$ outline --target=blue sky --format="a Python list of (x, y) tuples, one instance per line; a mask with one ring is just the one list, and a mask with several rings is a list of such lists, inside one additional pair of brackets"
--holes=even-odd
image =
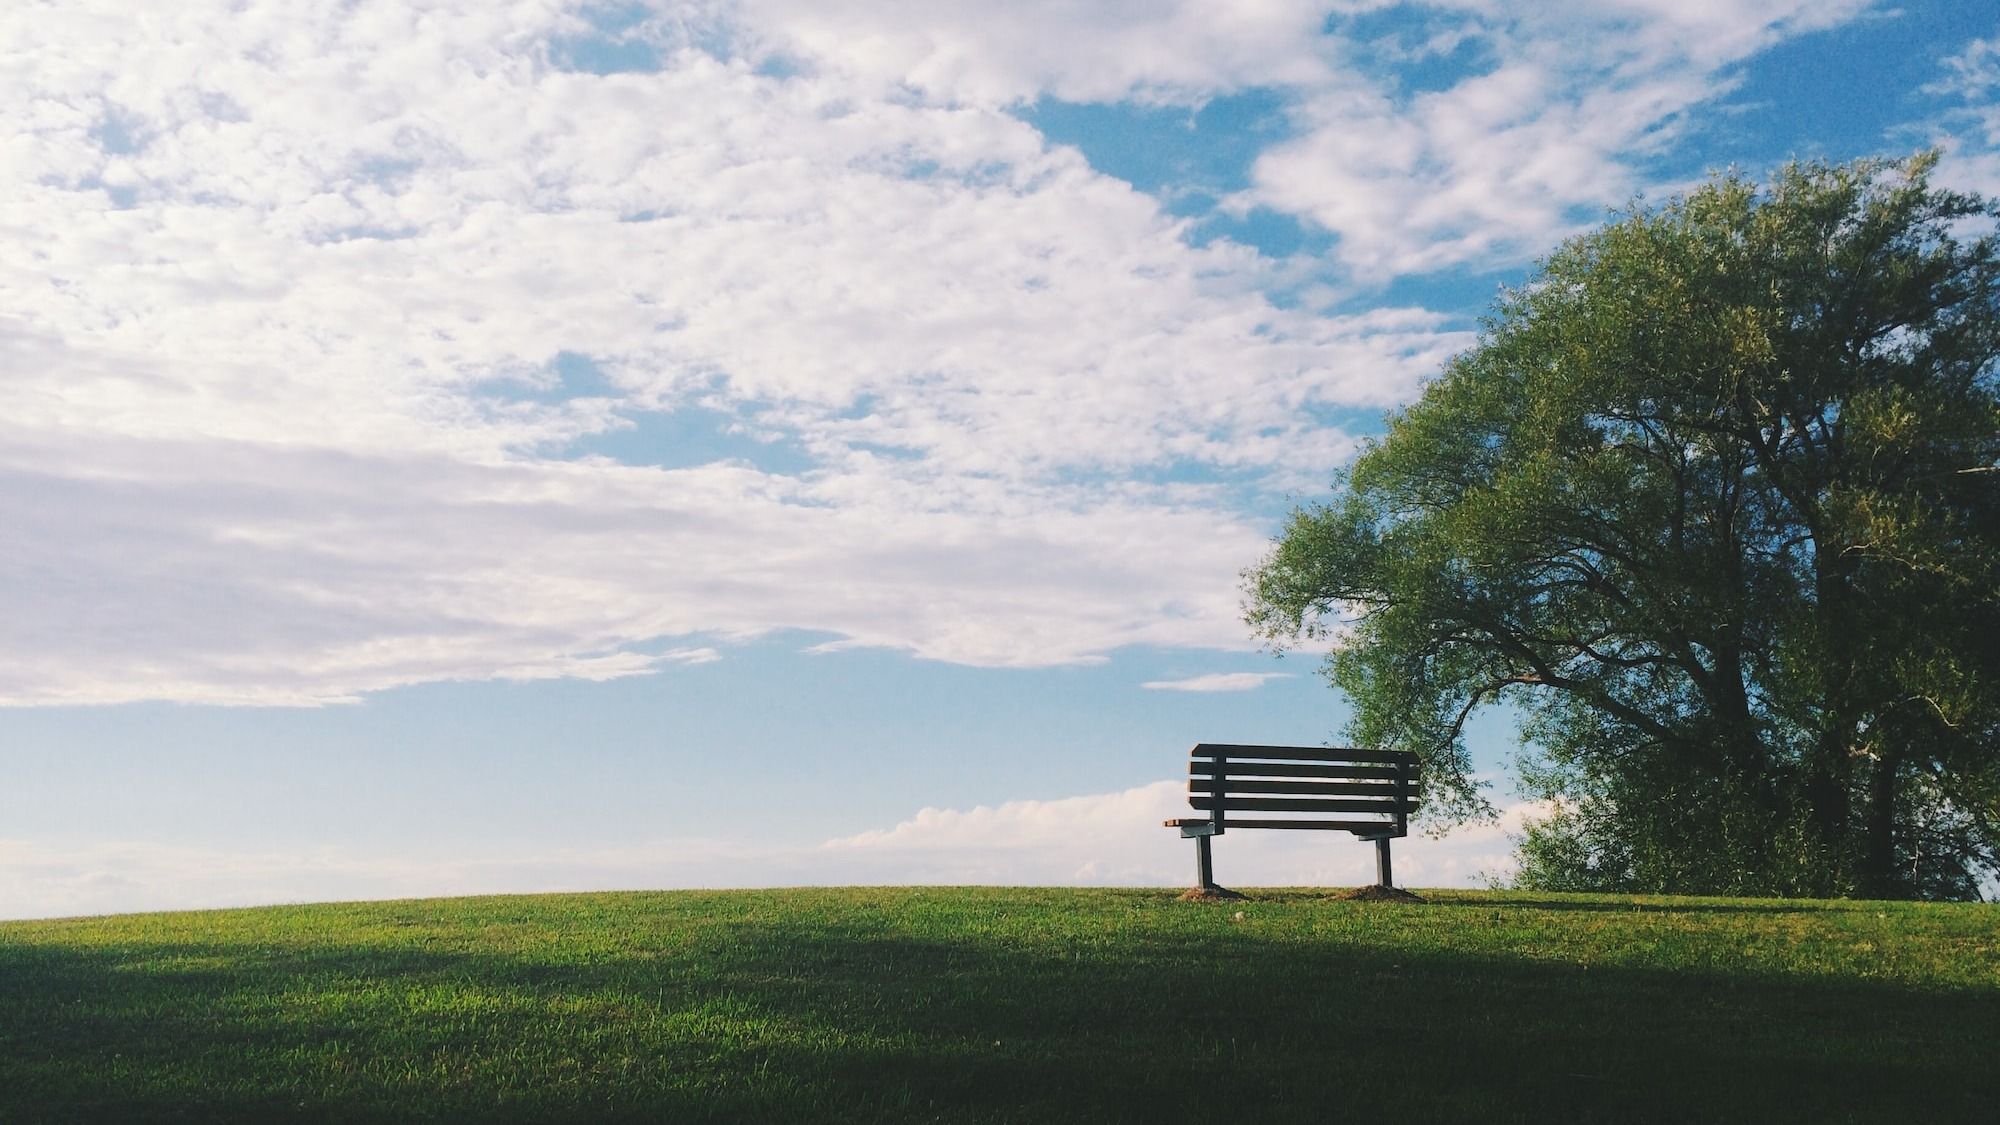
[[(1240, 624), (1237, 584), (1292, 505), (1324, 495), (1328, 476), (1471, 335), (1497, 287), (1526, 279), (1536, 258), (1632, 199), (1663, 200), (1714, 169), (1943, 147), (1948, 184), (2000, 192), (2000, 21), (1985, 5), (1847, 0), (1345, 3), (866, 2), (179, 4), (62, 1), (0, 13), (0, 216), (0, 761), (0, 917), (474, 891), (915, 881), (1174, 884), (1190, 858), (1166, 829), (1185, 747), (1198, 740), (1319, 742), (1337, 734), (1346, 707), (1316, 676), (1319, 652), (1261, 653)], [(1503, 820), (1404, 845), (1397, 869), (1412, 884), (1461, 885), (1506, 868), (1507, 831), (1529, 813), (1507, 786), (1512, 734), (1496, 713), (1472, 737)], [(1368, 878), (1368, 848), (1271, 832), (1231, 838), (1217, 856), (1227, 882), (1343, 884)]]

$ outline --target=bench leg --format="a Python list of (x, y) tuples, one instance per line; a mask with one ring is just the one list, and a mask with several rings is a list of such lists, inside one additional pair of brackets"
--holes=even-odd
[(1197, 836), (1195, 840), (1197, 851), (1197, 887), (1203, 890), (1215, 889), (1212, 867), (1211, 836)]
[(1393, 887), (1390, 845), (1390, 839), (1386, 838), (1376, 839), (1378, 872), (1378, 885), (1385, 887)]

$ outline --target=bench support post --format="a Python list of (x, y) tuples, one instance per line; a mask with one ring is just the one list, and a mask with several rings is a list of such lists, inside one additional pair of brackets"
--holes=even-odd
[(1378, 875), (1378, 884), (1386, 888), (1393, 886), (1392, 877), (1390, 842), (1388, 837), (1376, 839)]
[(1195, 836), (1197, 851), (1197, 888), (1204, 890), (1216, 889), (1212, 871), (1211, 835)]

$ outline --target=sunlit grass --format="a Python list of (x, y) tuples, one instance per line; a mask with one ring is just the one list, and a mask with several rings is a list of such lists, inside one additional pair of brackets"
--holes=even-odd
[(2000, 907), (1430, 892), (1428, 905), (1348, 903), (1311, 891), (1260, 891), (1250, 903), (1180, 903), (1167, 891), (922, 888), (611, 894), (430, 900), (0, 924), (0, 1120), (321, 1120), (1022, 1121), (1633, 1120), (1990, 1121), (2000, 1102)]

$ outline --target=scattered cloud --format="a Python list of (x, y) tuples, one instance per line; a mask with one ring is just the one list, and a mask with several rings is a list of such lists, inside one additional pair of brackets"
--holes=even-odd
[(1952, 156), (1939, 167), (1938, 179), (1950, 187), (2000, 197), (2000, 33), (1992, 38), (1974, 39), (1961, 50), (1940, 61), (1940, 77), (1923, 91), (1942, 100), (1945, 106), (1934, 119), (1917, 128), (1926, 143), (1937, 146)]
[(1441, 87), (1410, 87), (1395, 70), (1373, 80), (1353, 78), (1299, 91), (1294, 117), (1297, 135), (1257, 158), (1253, 185), (1234, 205), (1260, 205), (1304, 216), (1340, 237), (1333, 254), (1358, 276), (1377, 280), (1456, 267), (1489, 268), (1518, 265), (1589, 225), (1651, 184), (1644, 165), (1680, 137), (1689, 111), (1734, 89), (1736, 63), (1782, 39), (1834, 26), (1870, 10), (1869, 0), (1688, 3), (1629, 0), (1617, 4), (1438, 5), (1396, 34), (1355, 34), (1343, 47), (1359, 74), (1379, 73), (1378, 56), (1406, 57), (1440, 49), (1473, 50), (1486, 64)]
[(1231, 673), (1211, 673), (1183, 679), (1151, 681), (1140, 684), (1143, 689), (1201, 693), (1251, 691), (1274, 679), (1291, 678), (1291, 673), (1253, 672), (1235, 672)]
[[(878, 87), (908, 90), (937, 103), (964, 106), (1013, 106), (1046, 97), (1081, 102), (1189, 105), (1251, 88), (1277, 92), (1290, 107), (1292, 136), (1256, 159), (1252, 187), (1230, 202), (1241, 212), (1260, 206), (1304, 217), (1339, 236), (1333, 257), (1364, 284), (1449, 268), (1517, 266), (1654, 183), (1644, 166), (1682, 134), (1689, 111), (1732, 92), (1739, 64), (1775, 43), (1883, 12), (1877, 0), (1631, 0), (1509, 4), (1454, 0), (1435, 3), (1175, 0), (1138, 6), (1057, 0), (1002, 6), (881, 0), (834, 6), (791, 0), (751, 0), (740, 13), (752, 41)], [(1449, 79), (1430, 65), (1450, 61)]]
[(1972, 39), (1959, 51), (1943, 59), (1941, 63), (1942, 77), (1923, 88), (1928, 93), (1954, 95), (1975, 102), (1987, 101), (2000, 92), (2000, 38), (1988, 39)]

